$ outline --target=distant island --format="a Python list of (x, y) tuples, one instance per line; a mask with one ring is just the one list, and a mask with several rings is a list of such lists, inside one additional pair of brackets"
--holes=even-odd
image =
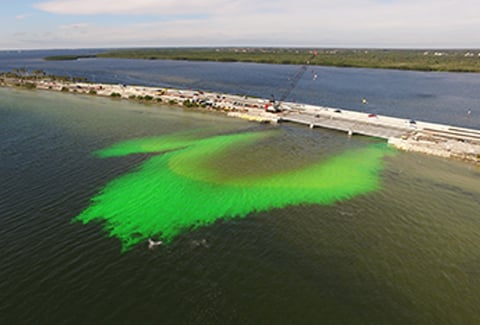
[[(461, 72), (480, 72), (480, 50), (412, 50), (390, 49), (322, 49), (290, 48), (165, 48), (149, 49), (121, 49), (109, 51), (95, 55), (67, 55), (46, 57), (45, 60), (75, 60), (83, 58), (112, 58), (158, 60), (177, 60), (231, 62), (246, 62), (276, 64), (303, 64), (307, 63), (313, 65), (343, 67), (372, 68), (426, 71)], [(313, 52), (318, 53), (314, 58), (310, 57)]]
[(49, 61), (63, 61), (76, 60), (84, 58), (95, 58), (98, 56), (96, 55), (58, 55), (56, 56), (49, 56), (44, 58), (44, 60)]

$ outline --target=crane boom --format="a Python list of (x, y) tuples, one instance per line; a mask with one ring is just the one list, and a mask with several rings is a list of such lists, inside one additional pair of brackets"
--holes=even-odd
[(307, 66), (306, 65), (302, 65), (299, 71), (295, 74), (287, 88), (282, 95), (279, 100), (281, 102), (285, 100), (291, 93), (296, 86), (307, 70)]
[[(281, 106), (281, 102), (285, 101), (287, 98), (295, 88), (307, 70), (307, 66), (313, 58), (314, 58), (318, 55), (318, 51), (313, 51), (307, 61), (300, 68), (296, 73), (289, 84), (285, 91), (283, 93), (278, 102), (276, 102), (273, 95), (272, 96), (271, 103), (273, 104), (272, 107), (271, 112), (273, 108), (273, 111), (277, 112), (281, 111), (280, 104)], [(268, 106), (267, 109), (268, 111)]]

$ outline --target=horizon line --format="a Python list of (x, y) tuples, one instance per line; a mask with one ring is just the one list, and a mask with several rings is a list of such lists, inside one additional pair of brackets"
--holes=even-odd
[(131, 46), (92, 47), (56, 47), (34, 48), (10, 48), (0, 49), (0, 52), (15, 51), (43, 51), (66, 50), (70, 51), (79, 50), (111, 50), (134, 49), (199, 49), (203, 48), (220, 49), (229, 49), (240, 48), (244, 49), (248, 48), (257, 49), (266, 49), (270, 48), (275, 49), (334, 49), (357, 50), (439, 50), (451, 51), (472, 50), (480, 50), (480, 47), (451, 47), (447, 46), (443, 47), (439, 47), (395, 46), (357, 46), (333, 46), (327, 45), (323, 46), (301, 45), (221, 45), (217, 46), (207, 45), (169, 45), (153, 46), (133, 45)]

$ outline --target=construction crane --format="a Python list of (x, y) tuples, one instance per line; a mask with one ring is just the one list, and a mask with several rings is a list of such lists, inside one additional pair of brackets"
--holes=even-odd
[(289, 84), (287, 88), (283, 93), (279, 100), (276, 102), (274, 95), (271, 95), (270, 103), (265, 106), (265, 110), (271, 112), (278, 112), (282, 111), (281, 104), (291, 93), (297, 85), (307, 70), (307, 65), (311, 63), (309, 62), (313, 59), (318, 55), (318, 51), (312, 51), (310, 56), (304, 64), (300, 68), (296, 73)]

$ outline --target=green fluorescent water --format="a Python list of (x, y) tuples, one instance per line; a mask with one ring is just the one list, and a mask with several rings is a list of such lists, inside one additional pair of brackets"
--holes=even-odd
[(379, 189), (379, 173), (381, 169), (384, 155), (389, 151), (384, 144), (349, 151), (300, 169), (260, 176), (243, 177), (239, 175), (224, 177), (221, 172), (211, 167), (209, 163), (235, 149), (275, 136), (276, 132), (269, 132), (255, 132), (216, 136), (198, 139), (196, 133), (186, 133), (155, 138), (140, 139), (123, 142), (96, 153), (98, 157), (104, 158), (139, 153), (162, 153), (151, 157), (131, 173), (118, 178), (107, 184), (92, 200), (92, 204), (73, 220), (86, 223), (96, 220), (105, 222), (105, 229), (110, 235), (121, 239), (123, 251), (148, 238), (160, 238), (168, 243), (181, 233), (211, 224), (217, 220), (245, 216), (251, 213), (300, 204), (330, 204)]

